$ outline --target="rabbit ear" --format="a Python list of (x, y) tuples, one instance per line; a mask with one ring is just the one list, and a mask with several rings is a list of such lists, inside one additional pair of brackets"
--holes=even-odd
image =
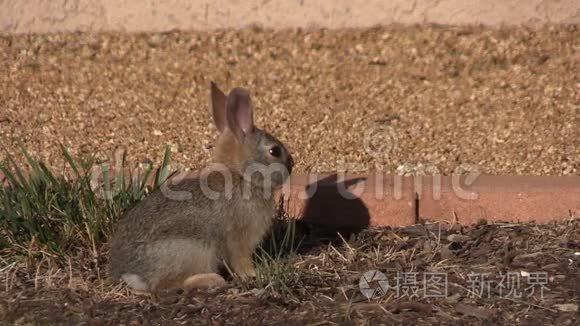
[(254, 129), (253, 116), (253, 108), (248, 90), (240, 88), (234, 88), (229, 94), (227, 101), (227, 120), (229, 129), (234, 133), (239, 140), (241, 140)]
[(216, 84), (212, 80), (210, 88), (211, 88), (210, 103), (212, 113), (214, 122), (218, 130), (222, 132), (225, 127), (227, 123), (226, 105), (227, 99), (226, 95), (220, 90)]

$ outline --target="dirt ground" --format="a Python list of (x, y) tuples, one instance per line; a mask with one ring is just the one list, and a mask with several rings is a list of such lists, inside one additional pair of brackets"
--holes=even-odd
[(102, 160), (108, 160), (117, 146), (126, 147), (132, 161), (160, 160), (165, 144), (172, 145), (174, 160), (185, 167), (200, 168), (207, 160), (214, 137), (214, 131), (208, 112), (208, 84), (213, 79), (226, 90), (236, 86), (248, 87), (254, 96), (258, 125), (271, 131), (289, 145), (297, 163), (296, 172), (333, 171), (338, 167), (356, 172), (382, 169), (388, 171), (405, 170), (421, 164), (448, 174), (464, 163), (486, 174), (578, 175), (580, 168), (579, 105), (580, 101), (579, 46), (580, 31), (577, 26), (562, 26), (533, 30), (520, 28), (490, 29), (479, 27), (394, 27), (365, 30), (313, 31), (286, 30), (277, 32), (260, 30), (150, 34), (70, 34), (0, 37), (0, 140), (10, 153), (16, 152), (16, 140), (21, 138), (27, 148), (56, 167), (63, 166), (58, 144), (62, 143), (78, 155), (95, 155)]
[[(344, 239), (326, 237), (310, 225), (300, 228), (302, 244), (298, 255), (286, 258), (300, 274), (299, 281), (282, 291), (275, 286), (258, 289), (249, 284), (242, 286), (234, 284), (212, 292), (166, 293), (151, 297), (137, 296), (106, 282), (106, 257), (72, 259), (70, 269), (31, 264), (26, 268), (14, 268), (14, 272), (3, 273), (2, 286), (11, 290), (0, 292), (0, 320), (23, 325), (32, 320), (41, 324), (155, 324), (159, 325), (180, 324), (219, 325), (258, 324), (321, 325), (399, 324), (412, 322), (419, 325), (440, 324), (460, 324), (577, 325), (580, 321), (578, 310), (580, 299), (580, 222), (576, 220), (550, 225), (481, 224), (469, 227), (444, 224), (429, 224), (396, 229), (389, 228), (368, 230)], [(388, 283), (383, 292), (368, 292), (369, 300), (360, 289), (360, 280), (364, 273), (375, 270), (384, 273)], [(382, 284), (367, 274), (369, 282), (367, 289), (378, 289)]]
[[(422, 166), (448, 174), (464, 164), (491, 174), (576, 175), (580, 174), (580, 91), (580, 32), (576, 26), (547, 27), (543, 29), (463, 27), (392, 27), (363, 30), (317, 31), (272, 31), (258, 30), (148, 34), (67, 34), (0, 37), (0, 161), (10, 153), (23, 160), (16, 147), (19, 139), (35, 156), (45, 159), (58, 170), (62, 163), (59, 142), (71, 149), (74, 155), (95, 155), (104, 162), (118, 146), (127, 147), (131, 161), (160, 160), (166, 143), (171, 144), (175, 162), (195, 170), (206, 163), (214, 138), (207, 105), (209, 81), (214, 79), (225, 89), (243, 85), (251, 90), (255, 100), (257, 124), (271, 131), (288, 144), (297, 163), (296, 172), (330, 171), (342, 166), (355, 173), (379, 169), (402, 172)], [(65, 264), (29, 259), (19, 264), (0, 264), (0, 319), (6, 323), (73, 324), (330, 324), (475, 324), (572, 325), (580, 323), (580, 222), (571, 220), (549, 225), (484, 224), (466, 227), (432, 224), (395, 229), (373, 229), (337, 240), (331, 231), (303, 225), (304, 242), (299, 255), (286, 258), (301, 277), (287, 289), (235, 283), (214, 292), (168, 293), (153, 297), (137, 296), (106, 281), (107, 254), (88, 258), (82, 249)], [(418, 278), (368, 300), (359, 289), (360, 276), (375, 269), (385, 274), (391, 286), (398, 274)], [(427, 277), (446, 276), (446, 295), (428, 296)], [(473, 283), (475, 277), (483, 275), (492, 283)], [(542, 295), (538, 285), (546, 285)]]

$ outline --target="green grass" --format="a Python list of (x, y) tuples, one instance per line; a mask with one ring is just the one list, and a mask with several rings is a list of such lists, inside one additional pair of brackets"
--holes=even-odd
[(254, 258), (256, 269), (256, 277), (252, 285), (258, 288), (262, 288), (275, 295), (283, 295), (287, 297), (292, 297), (293, 291), (301, 286), (301, 280), (304, 273), (292, 263), (292, 258), (295, 256), (300, 244), (301, 239), (297, 239), (296, 222), (284, 216), (284, 212), (283, 207), (280, 207), (279, 216), (269, 235), (258, 248)]
[[(65, 148), (61, 147), (66, 169), (72, 173), (72, 178), (66, 178), (62, 175), (56, 175), (44, 162), (36, 160), (21, 146), (21, 150), (27, 159), (31, 177), (25, 177), (25, 170), (17, 164), (9, 154), (4, 163), (0, 163), (0, 170), (7, 176), (12, 188), (0, 187), (0, 256), (6, 260), (11, 261), (33, 256), (50, 256), (54, 258), (62, 258), (72, 251), (80, 248), (88, 250), (96, 257), (107, 239), (116, 220), (137, 201), (143, 198), (147, 190), (146, 181), (154, 170), (151, 166), (145, 169), (143, 175), (133, 176), (120, 171), (112, 181), (107, 165), (101, 165), (104, 183), (91, 186), (93, 159), (76, 161)], [(155, 170), (155, 188), (169, 177), (170, 151), (167, 147), (162, 166)], [(125, 158), (121, 165), (125, 166)]]
[(263, 251), (259, 248), (256, 258), (256, 277), (253, 283), (254, 287), (265, 289), (271, 294), (278, 296), (282, 295), (288, 297), (292, 297), (294, 290), (300, 287), (302, 282), (303, 271), (295, 266), (288, 257), (282, 257), (272, 256)]

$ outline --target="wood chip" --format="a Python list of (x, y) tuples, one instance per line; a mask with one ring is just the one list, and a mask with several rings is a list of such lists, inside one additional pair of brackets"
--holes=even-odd
[(491, 318), (492, 318), (492, 314), (487, 310), (470, 305), (460, 303), (455, 306), (455, 310), (458, 312), (468, 316), (472, 316), (480, 319), (487, 320)]

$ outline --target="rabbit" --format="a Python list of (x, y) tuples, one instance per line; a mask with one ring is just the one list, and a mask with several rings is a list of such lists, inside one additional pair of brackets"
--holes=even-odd
[(170, 190), (188, 194), (187, 198), (168, 198), (159, 187), (133, 208), (120, 220), (111, 240), (111, 261), (110, 274), (113, 280), (124, 282), (135, 291), (148, 293), (162, 290), (218, 287), (226, 284), (225, 280), (219, 273), (220, 268), (226, 266), (243, 279), (254, 277), (253, 253), (272, 224), (277, 208), (273, 192), (284, 184), (291, 174), (294, 162), (292, 157), (285, 145), (269, 133), (254, 126), (253, 115), (254, 108), (248, 90), (234, 87), (227, 96), (211, 81), (210, 86), (210, 106), (213, 119), (219, 133), (213, 155), (213, 162), (204, 172), (194, 178), (185, 179)]

